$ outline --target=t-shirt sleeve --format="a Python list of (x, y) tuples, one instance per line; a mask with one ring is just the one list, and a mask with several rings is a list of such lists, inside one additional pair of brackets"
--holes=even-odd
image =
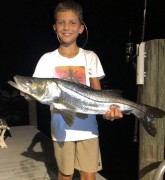
[(87, 60), (88, 62), (88, 70), (89, 76), (90, 78), (95, 77), (99, 77), (99, 79), (102, 79), (105, 75), (102, 65), (99, 58), (95, 52), (94, 54), (93, 50), (88, 56)]
[(33, 77), (48, 78), (52, 78), (53, 76), (52, 71), (53, 73), (52, 68), (52, 67), (50, 63), (49, 64), (50, 58), (48, 54), (46, 54), (42, 56), (39, 60), (34, 71), (33, 76)]

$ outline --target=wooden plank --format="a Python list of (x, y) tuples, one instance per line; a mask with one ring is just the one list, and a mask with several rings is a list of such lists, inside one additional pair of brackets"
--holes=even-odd
[(0, 149), (0, 175), (1, 175), (0, 179), (3, 180), (25, 180), (42, 179), (46, 178), (57, 179), (57, 175), (53, 172), (57, 172), (56, 164), (55, 163), (53, 154), (51, 140), (35, 128), (31, 126), (18, 126), (16, 127), (11, 127), (10, 130), (12, 137), (7, 137), (6, 140), (7, 145), (8, 143), (8, 148), (4, 149)]
[[(54, 157), (54, 153), (51, 139), (32, 126), (17, 126), (13, 127), (10, 127), (10, 129), (11, 137), (7, 137), (5, 141), (7, 142), (8, 148), (2, 149), (1, 147), (0, 152), (0, 180), (41, 180), (46, 179), (57, 180), (57, 168)], [(103, 177), (102, 177), (98, 172), (95, 179), (100, 180), (107, 180)], [(79, 180), (79, 174), (77, 171), (74, 175), (74, 176), (73, 180)]]

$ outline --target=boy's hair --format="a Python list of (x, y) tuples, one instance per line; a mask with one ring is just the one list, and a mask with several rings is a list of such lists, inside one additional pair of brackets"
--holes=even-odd
[(62, 12), (65, 11), (70, 10), (74, 11), (77, 15), (79, 19), (80, 23), (83, 23), (83, 11), (81, 5), (73, 0), (62, 0), (56, 7), (54, 11), (54, 19), (56, 23), (56, 17), (58, 12)]

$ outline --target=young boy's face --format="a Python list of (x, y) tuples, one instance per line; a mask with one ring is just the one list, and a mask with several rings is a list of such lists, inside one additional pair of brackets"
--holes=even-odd
[(66, 11), (60, 12), (58, 12), (56, 18), (56, 22), (53, 27), (59, 38), (61, 42), (61, 43), (66, 44), (70, 44), (75, 43), (78, 36), (78, 35), (82, 33), (84, 29), (84, 27), (80, 22), (78, 17), (76, 13), (70, 10)]

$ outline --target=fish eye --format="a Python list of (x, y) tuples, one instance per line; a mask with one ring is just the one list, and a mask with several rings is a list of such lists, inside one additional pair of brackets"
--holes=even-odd
[(32, 80), (30, 79), (29, 78), (28, 83), (32, 84)]
[(32, 84), (34, 82), (30, 79), (28, 79), (26, 83), (28, 85)]

